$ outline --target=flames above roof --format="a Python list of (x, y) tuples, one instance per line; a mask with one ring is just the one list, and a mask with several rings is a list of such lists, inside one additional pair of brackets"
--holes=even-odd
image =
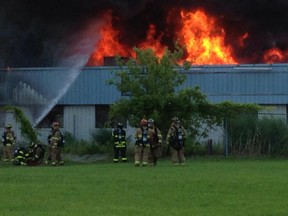
[[(59, 62), (65, 58), (67, 53), (77, 56), (74, 52), (82, 52), (81, 46), (86, 37), (94, 38), (90, 45), (92, 49), (85, 53), (87, 65), (93, 66), (98, 65), (103, 65), (103, 56), (117, 56), (134, 57), (133, 47), (146, 48), (153, 48), (157, 56), (161, 56), (166, 48), (173, 49), (176, 39), (181, 46), (185, 46), (184, 60), (188, 60), (195, 64), (258, 63), (281, 63), (288, 62), (287, 56), (288, 44), (288, 5), (286, 0), (277, 0), (273, 1), (267, 0), (246, 2), (237, 0), (223, 1), (208, 0), (196, 1), (179, 0), (175, 1), (159, 0), (155, 1), (147, 0), (87, 0), (83, 1), (79, 0), (62, 1), (52, 0), (44, 0), (37, 3), (31, 0), (24, 1), (16, 0), (11, 3), (0, 2), (1, 9), (3, 9), (0, 20), (3, 25), (0, 26), (0, 67), (31, 67), (62, 66)], [(82, 34), (84, 27), (93, 22), (97, 22), (97, 29), (88, 35)], [(80, 32), (81, 38), (76, 37)]]
[[(149, 48), (153, 50), (158, 58), (164, 54), (166, 48), (174, 50), (173, 42), (177, 41), (178, 45), (184, 48), (184, 55), (182, 61), (186, 60), (194, 64), (220, 64), (255, 63), (282, 63), (288, 61), (288, 49), (282, 50), (276, 46), (264, 50), (258, 55), (256, 51), (253, 58), (242, 58), (237, 56), (237, 51), (246, 49), (246, 44), (250, 39), (250, 32), (244, 32), (241, 35), (235, 36), (233, 44), (229, 44), (227, 38), (229, 38), (228, 34), (220, 24), (217, 18), (210, 15), (202, 9), (191, 10), (181, 9), (177, 10), (173, 9), (167, 16), (165, 25), (167, 29), (158, 30), (155, 24), (149, 22), (145, 36), (131, 44), (128, 38), (123, 40), (123, 29), (114, 26), (111, 11), (107, 11), (103, 16), (103, 24), (99, 29), (99, 40), (97, 40), (95, 47), (87, 63), (87, 66), (96, 66), (103, 65), (103, 56), (116, 56), (116, 55), (135, 58), (135, 54), (133, 51), (133, 47), (145, 49)], [(130, 36), (133, 38), (133, 32), (131, 32)]]

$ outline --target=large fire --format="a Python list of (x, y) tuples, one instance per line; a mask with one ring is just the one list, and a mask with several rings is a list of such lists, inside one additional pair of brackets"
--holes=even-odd
[[(105, 17), (102, 28), (99, 30), (100, 38), (96, 45), (94, 50), (87, 63), (87, 66), (99, 66), (103, 65), (103, 57), (113, 56), (132, 57), (137, 57), (133, 50), (133, 47), (129, 47), (122, 44), (118, 41), (118, 31), (113, 28), (112, 23), (112, 18), (110, 12), (105, 15)], [(166, 46), (161, 45), (161, 36), (155, 37), (156, 30), (155, 25), (151, 24), (150, 25), (146, 36), (146, 40), (137, 45), (138, 48), (146, 49), (151, 48), (155, 53), (157, 57), (161, 57), (164, 54)]]
[(206, 15), (204, 11), (198, 10), (195, 12), (181, 11), (181, 19), (182, 27), (177, 35), (180, 40), (180, 42), (186, 46), (187, 54), (186, 60), (195, 64), (231, 64), (236, 63), (232, 56), (232, 52), (230, 48), (225, 45), (225, 31), (221, 28), (217, 27), (213, 18)]
[(148, 32), (146, 38), (146, 40), (138, 45), (139, 48), (146, 49), (150, 48), (151, 49), (154, 51), (156, 56), (159, 57), (163, 56), (163, 55), (165, 51), (166, 47), (161, 44), (161, 39), (162, 35), (161, 35), (157, 38), (155, 38), (156, 30), (156, 29), (155, 25), (150, 24), (149, 27)]
[[(179, 17), (177, 25), (176, 37), (173, 41), (178, 41), (179, 45), (185, 47), (185, 55), (183, 60), (189, 61), (193, 64), (235, 64), (239, 63), (233, 56), (233, 50), (229, 45), (225, 43), (225, 35), (227, 34), (222, 27), (217, 25), (216, 19), (206, 14), (204, 10), (199, 9), (194, 11), (180, 10), (177, 15), (171, 13), (170, 18)], [(165, 33), (161, 33), (160, 36), (156, 36), (157, 29), (155, 25), (151, 23), (147, 31), (145, 40), (131, 46), (120, 42), (119, 37), (120, 39), (119, 31), (112, 24), (112, 16), (110, 12), (107, 12), (103, 18), (103, 24), (98, 31), (99, 39), (91, 56), (87, 63), (87, 66), (102, 66), (104, 57), (112, 56), (133, 57), (136, 57), (132, 47), (145, 48), (151, 48), (155, 53), (157, 57), (161, 57), (164, 53), (167, 46), (162, 43), (162, 38)], [(288, 51), (284, 52), (277, 48), (273, 48), (263, 53), (263, 61), (267, 63), (283, 62), (284, 60), (288, 60)], [(249, 33), (246, 33), (235, 40), (238, 42), (239, 47), (245, 48), (245, 39), (249, 38)], [(167, 19), (167, 24), (169, 24), (169, 16)]]
[(124, 56), (133, 56), (133, 53), (131, 49), (124, 45), (119, 43), (117, 39), (118, 35), (118, 31), (114, 29), (112, 25), (112, 20), (111, 13), (110, 11), (106, 13), (103, 19), (103, 24), (100, 29), (99, 32), (100, 39), (97, 43), (95, 48), (87, 63), (87, 66), (100, 66), (104, 64), (103, 58), (107, 56), (117, 56), (115, 55)]

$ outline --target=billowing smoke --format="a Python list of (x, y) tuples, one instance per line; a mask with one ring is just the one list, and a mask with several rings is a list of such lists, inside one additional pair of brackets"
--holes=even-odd
[[(201, 8), (208, 14), (216, 18), (217, 24), (225, 30), (225, 43), (232, 47), (234, 59), (240, 63), (263, 63), (263, 53), (272, 48), (276, 48), (284, 52), (288, 50), (288, 0), (253, 0), (249, 1), (231, 0), (181, 0), (175, 1), (159, 0), (155, 1), (151, 0), (73, 0), (66, 1), (54, 0), (2, 0), (0, 4), (0, 67), (39, 67), (60, 66), (63, 58), (78, 41), (73, 41), (86, 25), (95, 20), (100, 19), (105, 11), (111, 10), (113, 18), (112, 24), (119, 32), (119, 40), (122, 44), (132, 47), (136, 45), (145, 38), (150, 24), (156, 25), (156, 36), (162, 34), (161, 43), (171, 48), (174, 42), (177, 23), (177, 17), (167, 26), (167, 18), (172, 10), (178, 10), (182, 8), (189, 10)], [(239, 38), (246, 36), (243, 41), (239, 44)], [(95, 32), (95, 40), (97, 40), (97, 32)]]

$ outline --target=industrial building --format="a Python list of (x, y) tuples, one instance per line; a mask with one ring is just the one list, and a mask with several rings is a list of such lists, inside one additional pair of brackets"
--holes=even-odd
[[(20, 106), (39, 131), (41, 140), (46, 143), (46, 137), (50, 129), (52, 122), (56, 120), (60, 122), (62, 127), (62, 131), (66, 131), (72, 134), (78, 140), (89, 140), (93, 131), (103, 127), (108, 115), (109, 106), (122, 97), (127, 97), (117, 90), (115, 86), (108, 85), (106, 81), (113, 77), (113, 73), (120, 68), (114, 66), (107, 66), (103, 67), (65, 68), (27, 68), (7, 69), (0, 71), (0, 106), (11, 105)], [(268, 115), (276, 116), (287, 119), (288, 91), (288, 64), (244, 64), (242, 65), (194, 65), (187, 71), (181, 68), (177, 68), (178, 72), (187, 74), (187, 79), (180, 88), (192, 87), (199, 86), (202, 92), (206, 95), (208, 100), (213, 103), (217, 103), (225, 101), (230, 101), (238, 103), (255, 103), (266, 107), (259, 115)], [(7, 122), (17, 125), (11, 113), (0, 112), (0, 129), (3, 130), (4, 126)], [(211, 132), (211, 136), (215, 139), (221, 140), (221, 132), (215, 133)], [(21, 138), (19, 129), (15, 126), (16, 136)], [(133, 133), (134, 129), (127, 127), (128, 133)]]

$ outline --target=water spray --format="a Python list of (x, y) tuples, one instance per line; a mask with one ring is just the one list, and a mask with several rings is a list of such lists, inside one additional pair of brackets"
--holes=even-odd
[(96, 22), (91, 25), (87, 26), (81, 33), (70, 38), (70, 44), (75, 44), (68, 47), (66, 54), (59, 62), (59, 67), (55, 68), (23, 68), (15, 69), (11, 68), (0, 75), (0, 82), (4, 79), (4, 89), (0, 93), (0, 97), (5, 104), (21, 107), (32, 123), (34, 127), (38, 125), (58, 102), (67, 91), (77, 78), (80, 73), (82, 68), (85, 66), (98, 40), (97, 31), (102, 23)]

